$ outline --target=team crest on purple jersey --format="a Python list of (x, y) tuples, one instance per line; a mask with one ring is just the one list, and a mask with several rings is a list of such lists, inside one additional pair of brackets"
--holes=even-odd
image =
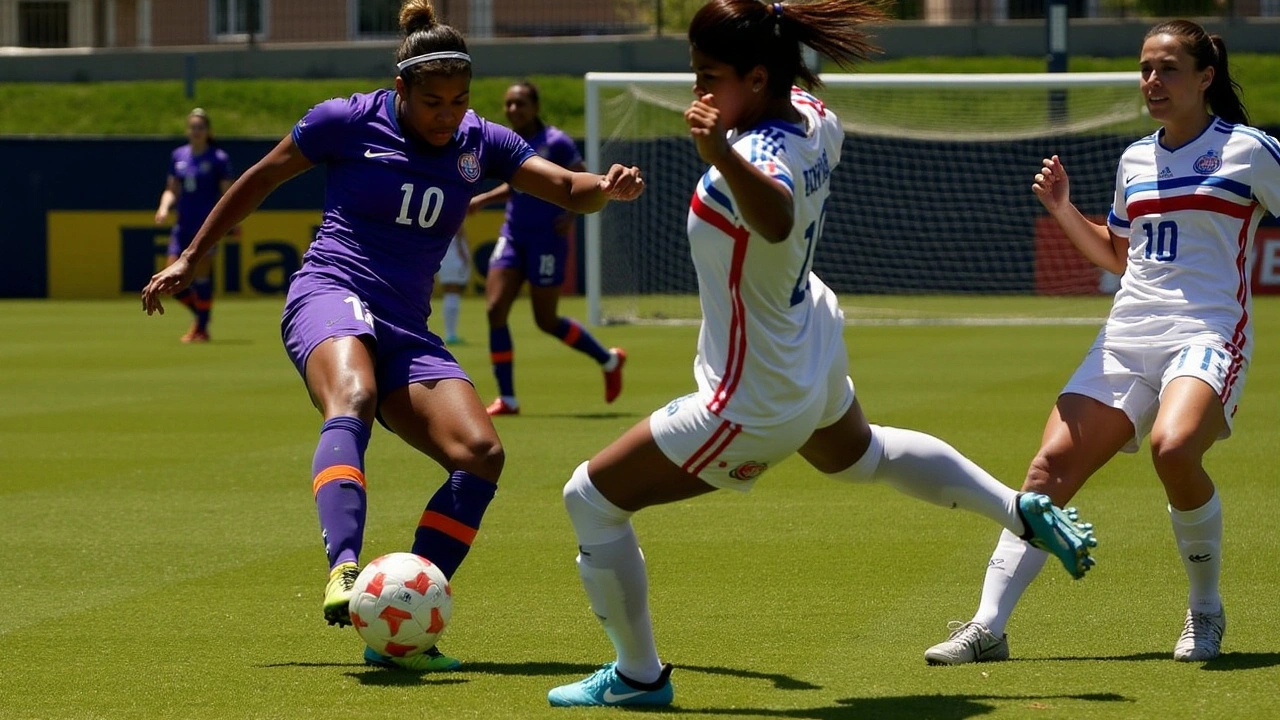
[(1207, 175), (1212, 174), (1221, 168), (1222, 164), (1221, 157), (1211, 149), (1203, 155), (1196, 159), (1193, 168), (1198, 174)]
[(460, 173), (468, 182), (475, 182), (480, 178), (481, 172), (479, 161), (473, 153), (469, 152), (465, 152), (459, 155), (457, 162), (457, 166)]

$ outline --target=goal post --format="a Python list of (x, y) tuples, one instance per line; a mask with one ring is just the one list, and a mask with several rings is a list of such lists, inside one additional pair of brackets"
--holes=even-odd
[[(1060, 154), (1071, 175), (1073, 200), (1088, 215), (1105, 215), (1110, 203), (1116, 163), (1125, 146), (1154, 129), (1140, 101), (1137, 72), (1099, 73), (931, 74), (824, 74), (817, 94), (840, 118), (846, 133), (841, 162), (833, 174), (831, 208), (814, 263), (815, 271), (840, 294), (1079, 294), (1098, 291), (1098, 272), (1079, 257), (1046, 217), (1029, 189), (1042, 157)], [(589, 169), (599, 173), (615, 162), (640, 166), (646, 177), (647, 193), (634, 203), (613, 203), (585, 219), (585, 276), (590, 323), (697, 321), (697, 285), (684, 236), (689, 196), (706, 166), (697, 155), (681, 116), (692, 99), (692, 73), (588, 73), (585, 78), (586, 160)], [(1065, 112), (1050, 99), (1066, 96)]]

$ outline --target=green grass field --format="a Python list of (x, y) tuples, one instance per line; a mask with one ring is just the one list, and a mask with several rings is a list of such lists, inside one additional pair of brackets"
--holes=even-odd
[[(179, 345), (188, 318), (176, 304), (168, 316), (146, 318), (134, 302), (6, 301), (0, 305), (0, 538), (12, 576), (0, 622), (0, 718), (620, 718), (622, 711), (555, 711), (545, 706), (546, 689), (584, 675), (612, 656), (576, 578), (573, 533), (560, 503), (560, 487), (576, 465), (656, 407), (690, 390), (695, 328), (608, 327), (600, 339), (629, 349), (626, 392), (615, 405), (604, 406), (597, 369), (533, 329), (526, 300), (517, 304), (514, 327), (523, 415), (498, 421), (508, 464), (475, 548), (454, 582), (455, 610), (441, 647), (466, 661), (460, 672), (424, 676), (364, 667), (356, 634), (324, 625), (319, 604), (327, 572), (308, 477), (319, 421), (279, 343), (279, 300), (217, 302), (212, 345)], [(944, 636), (947, 621), (971, 614), (997, 530), (981, 518), (921, 504), (884, 488), (837, 486), (794, 459), (770, 472), (748, 497), (727, 492), (640, 513), (635, 523), (649, 562), (656, 631), (663, 658), (675, 664), (676, 707), (660, 715), (747, 718), (1259, 718), (1272, 716), (1280, 674), (1280, 568), (1273, 452), (1280, 409), (1280, 301), (1257, 301), (1257, 348), (1234, 438), (1211, 452), (1208, 466), (1222, 488), (1227, 526), (1224, 590), (1231, 619), (1223, 658), (1198, 666), (1169, 660), (1185, 606), (1185, 585), (1159, 484), (1145, 453), (1114, 459), (1078, 498), (1101, 538), (1096, 572), (1076, 583), (1055, 565), (1031, 588), (1010, 628), (1014, 662), (950, 668), (925, 667), (921, 651)], [(1095, 326), (850, 327), (847, 338), (860, 399), (874, 421), (938, 433), (1012, 485), (1020, 481), (1053, 398), (1092, 340)], [(371, 504), (365, 558), (407, 547), (422, 506), (443, 478), (441, 470), (378, 428), (367, 459)], [(1078, 315), (1105, 305), (1014, 298), (991, 303), (937, 298), (953, 314)], [(487, 400), (493, 392), (480, 303), (466, 303), (460, 358)], [(886, 297), (875, 307), (894, 316), (918, 312), (911, 302)]]
[[(194, 104), (205, 107), (212, 115), (215, 133), (224, 137), (282, 137), (311, 106), (327, 98), (372, 90), (389, 84), (390, 78), (362, 79), (198, 80), (195, 100), (185, 98), (182, 81), (151, 81), (74, 84), (0, 83), (0, 135), (142, 135), (179, 136), (184, 117)], [(1240, 54), (1231, 55), (1232, 76), (1241, 84), (1253, 124), (1261, 126), (1280, 126), (1280, 54)], [(871, 63), (863, 68), (867, 72), (955, 73), (964, 72), (1041, 72), (1045, 65), (1040, 58), (998, 57), (967, 58), (913, 58)], [(585, 134), (582, 77), (533, 75), (541, 90), (543, 118), (578, 138)], [(501, 100), (506, 88), (516, 78), (476, 77), (472, 87), (472, 105), (482, 116), (502, 120)], [(1137, 47), (1132, 58), (1072, 58), (1071, 71), (1132, 71), (1137, 69)]]

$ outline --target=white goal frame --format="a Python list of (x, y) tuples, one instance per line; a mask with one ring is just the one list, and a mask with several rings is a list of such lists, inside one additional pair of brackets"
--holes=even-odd
[[(1132, 86), (1136, 96), (1140, 73), (1136, 71), (1124, 72), (1046, 73), (984, 73), (962, 74), (910, 73), (822, 74), (821, 79), (826, 87), (880, 89), (890, 88), (1005, 89), (1024, 89), (1065, 90), (1078, 88)], [(624, 88), (635, 86), (669, 86), (683, 84), (691, 89), (695, 78), (693, 73), (640, 73), (590, 72), (585, 75), (586, 166), (590, 172), (601, 173), (601, 89)], [(602, 321), (601, 224), (599, 212), (585, 216), (585, 232), (584, 261), (589, 323), (598, 327)]]

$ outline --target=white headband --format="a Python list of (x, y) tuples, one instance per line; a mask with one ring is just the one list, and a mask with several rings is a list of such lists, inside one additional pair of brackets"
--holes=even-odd
[(437, 60), (453, 59), (460, 60), (470, 63), (471, 59), (470, 55), (464, 52), (452, 51), (444, 51), (440, 52), (434, 52), (412, 57), (398, 63), (397, 68), (398, 72), (402, 72), (406, 69), (414, 65), (426, 62)]

